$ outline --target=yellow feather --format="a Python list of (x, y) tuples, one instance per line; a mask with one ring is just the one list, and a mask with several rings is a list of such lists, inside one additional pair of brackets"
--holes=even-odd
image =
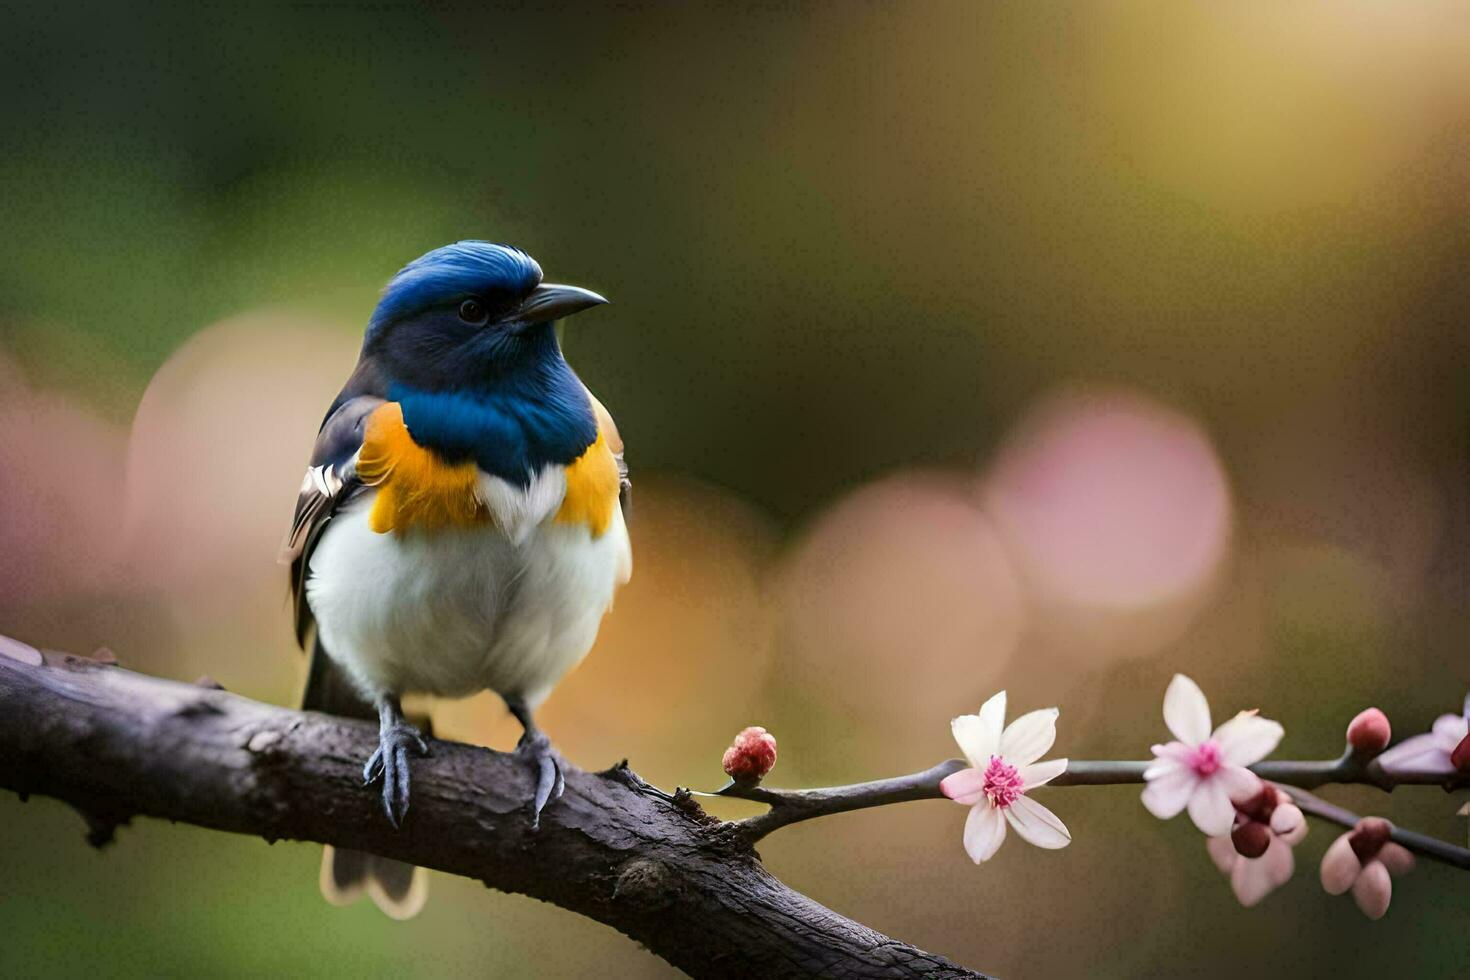
[(599, 537), (607, 530), (618, 502), (620, 480), (616, 460), (600, 427), (596, 441), (579, 457), (566, 467), (566, 494), (555, 519), (559, 523), (582, 523), (588, 526), (594, 538)]
[(450, 465), (413, 441), (403, 421), (401, 404), (390, 402), (378, 407), (368, 419), (356, 470), (364, 483), (380, 488), (368, 520), (372, 530), (380, 534), (414, 527), (437, 528), (453, 525), (472, 525), (487, 522), (491, 516), (477, 495), (479, 469), (472, 460)]

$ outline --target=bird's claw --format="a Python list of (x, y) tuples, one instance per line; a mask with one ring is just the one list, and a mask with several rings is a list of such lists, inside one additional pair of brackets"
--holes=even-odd
[(417, 729), (405, 722), (381, 729), (379, 745), (363, 768), (364, 785), (369, 785), (381, 779), (383, 784), (382, 797), (386, 816), (395, 829), (400, 826), (408, 810), (410, 784), (408, 754), (410, 748), (422, 757), (429, 754), (428, 745)]
[(559, 762), (548, 738), (540, 731), (523, 736), (517, 746), (517, 754), (530, 759), (535, 767), (536, 785), (532, 806), (532, 829), (539, 829), (539, 819), (542, 811), (548, 802), (558, 799), (564, 794), (565, 782)]

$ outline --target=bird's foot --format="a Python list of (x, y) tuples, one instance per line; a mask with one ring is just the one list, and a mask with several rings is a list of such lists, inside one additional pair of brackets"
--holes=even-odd
[(541, 813), (548, 802), (559, 798), (564, 794), (565, 781), (557, 755), (546, 735), (539, 731), (529, 731), (521, 737), (515, 753), (530, 760), (533, 764), (536, 783), (534, 797), (532, 801), (532, 828), (537, 830)]
[(380, 728), (380, 739), (378, 747), (364, 766), (363, 774), (365, 786), (381, 779), (383, 806), (390, 822), (396, 829), (400, 826), (408, 808), (410, 782), (408, 756), (410, 750), (421, 756), (429, 755), (428, 745), (418, 730), (405, 721), (399, 720)]

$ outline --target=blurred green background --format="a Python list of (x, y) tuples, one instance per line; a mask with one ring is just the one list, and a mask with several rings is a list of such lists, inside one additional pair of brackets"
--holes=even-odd
[[(0, 17), (0, 410), (0, 632), (77, 653), (108, 645), (126, 666), (291, 704), (302, 680), (275, 555), (321, 412), (349, 369), (378, 288), (409, 258), (463, 236), (520, 244), (556, 279), (601, 290), (614, 304), (569, 325), (567, 356), (619, 419), (634, 471), (636, 572), (592, 655), (547, 704), (543, 722), (573, 762), (598, 768), (625, 756), (653, 782), (714, 787), (729, 736), (757, 722), (781, 739), (775, 785), (809, 785), (909, 771), (954, 753), (947, 722), (1006, 686), (1014, 711), (1060, 704), (1060, 755), (1138, 758), (1164, 734), (1158, 705), (1175, 670), (1200, 680), (1218, 716), (1256, 705), (1287, 727), (1280, 757), (1333, 755), (1355, 710), (1377, 703), (1405, 736), (1458, 706), (1470, 680), (1466, 603), (1470, 596), (1470, 289), (1470, 21), (1459, 4), (979, 4), (531, 7), (326, 3), (181, 9), (115, 3), (9, 6)], [(776, 874), (842, 913), (976, 968), (1009, 976), (1451, 976), (1470, 963), (1465, 874), (1420, 864), (1376, 925), (1316, 885), (1316, 862), (1334, 832), (1320, 824), (1297, 850), (1298, 876), (1256, 909), (1240, 910), (1187, 822), (1158, 823), (1120, 789), (1042, 791), (1075, 836), (1067, 851), (1040, 852), (1015, 839), (979, 869), (961, 851), (962, 809), (939, 801), (845, 816), (784, 830), (761, 848)], [(319, 901), (316, 850), (143, 822), (102, 855), (84, 846), (80, 820), (58, 803), (1, 799), (0, 973), (9, 976), (236, 976), (669, 975), (672, 971), (613, 931), (548, 906), (436, 874), (427, 911), (406, 925)], [(1462, 795), (1357, 790), (1337, 799), (1463, 841)], [(508, 747), (516, 728), (487, 697), (435, 708), (440, 734)]]

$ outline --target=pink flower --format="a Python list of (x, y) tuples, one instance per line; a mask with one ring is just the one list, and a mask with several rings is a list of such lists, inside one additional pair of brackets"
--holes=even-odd
[(1391, 840), (1392, 825), (1382, 818), (1371, 817), (1360, 820), (1353, 830), (1340, 836), (1325, 852), (1321, 865), (1321, 881), (1328, 894), (1339, 895), (1351, 889), (1357, 906), (1366, 916), (1374, 920), (1382, 918), (1389, 906), (1392, 889), (1390, 875), (1403, 875), (1413, 868), (1414, 859), (1409, 851)]
[(777, 743), (773, 735), (761, 726), (752, 726), (744, 729), (737, 735), (733, 743), (723, 754), (722, 765), (724, 770), (735, 782), (750, 785), (757, 783), (773, 769), (777, 755)]
[(1152, 747), (1156, 760), (1143, 774), (1148, 783), (1141, 800), (1153, 815), (1168, 820), (1187, 808), (1195, 825), (1209, 837), (1222, 837), (1230, 833), (1235, 817), (1234, 801), (1245, 801), (1260, 792), (1260, 780), (1246, 768), (1272, 752), (1285, 732), (1281, 725), (1258, 717), (1255, 711), (1242, 711), (1212, 732), (1209, 705), (1197, 685), (1185, 675), (1176, 674), (1168, 687), (1163, 706), (1164, 720), (1177, 741)]
[(1289, 879), (1295, 869), (1292, 847), (1307, 835), (1307, 824), (1302, 812), (1280, 789), (1267, 785), (1254, 797), (1239, 807), (1230, 837), (1210, 837), (1206, 842), (1207, 850), (1217, 867), (1229, 876), (1233, 892), (1242, 906), (1252, 907)]
[(1457, 749), (1460, 762), (1466, 762), (1467, 749), (1462, 747), (1470, 733), (1470, 696), (1467, 696), (1463, 713), (1459, 715), (1447, 714), (1436, 719), (1430, 732), (1411, 737), (1379, 755), (1378, 762), (1386, 772), (1393, 773), (1416, 771), (1438, 772), (1448, 775), (1457, 771)]
[(1071, 840), (1068, 829), (1049, 809), (1024, 795), (1065, 771), (1067, 759), (1036, 762), (1055, 743), (1057, 708), (1031, 711), (1002, 729), (1006, 707), (1006, 694), (1003, 690), (988, 700), (977, 715), (959, 716), (952, 721), (953, 735), (971, 765), (943, 779), (940, 790), (951, 800), (971, 807), (962, 838), (967, 852), (977, 865), (993, 856), (1004, 841), (1007, 822), (1021, 837), (1036, 846), (1049, 849), (1064, 848)]

